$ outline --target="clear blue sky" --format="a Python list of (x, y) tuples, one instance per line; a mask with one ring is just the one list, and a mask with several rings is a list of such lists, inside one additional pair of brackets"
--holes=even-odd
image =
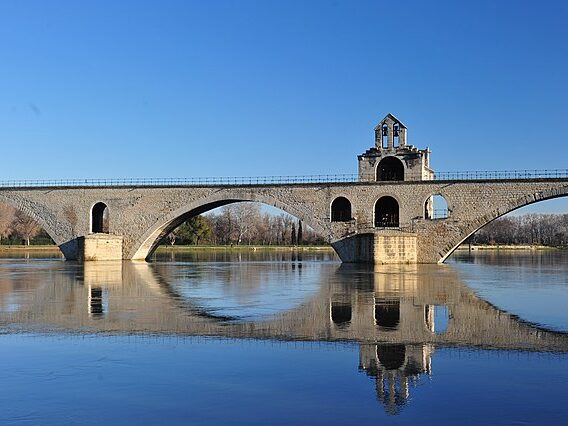
[(373, 126), (389, 111), (396, 115), (409, 127), (409, 143), (432, 149), (432, 165), (438, 171), (543, 168), (568, 168), (568, 4), (564, 1), (294, 1), (53, 1), (0, 0), (0, 132), (1, 156), (0, 179), (136, 177), (253, 176), (356, 172), (356, 156), (373, 145)]

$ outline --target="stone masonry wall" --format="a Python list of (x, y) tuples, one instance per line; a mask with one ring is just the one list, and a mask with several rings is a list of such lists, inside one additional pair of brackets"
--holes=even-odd
[[(304, 184), (219, 187), (168, 187), (160, 188), (142, 187), (0, 189), (0, 202), (6, 202), (23, 211), (38, 221), (59, 246), (67, 258), (77, 258), (77, 237), (90, 234), (90, 210), (95, 203), (104, 202), (109, 208), (109, 234), (123, 236), (123, 258), (146, 258), (159, 239), (187, 217), (227, 203), (247, 200), (262, 202), (282, 209), (302, 220), (331, 243), (360, 234), (380, 234), (397, 232), (393, 229), (379, 230), (374, 228), (374, 205), (379, 198), (386, 195), (394, 197), (399, 203), (400, 231), (416, 235), (416, 261), (420, 263), (433, 263), (444, 259), (463, 239), (488, 222), (514, 209), (533, 202), (568, 194), (568, 179), (545, 180), (491, 181), (462, 181), (388, 182), (327, 184)], [(424, 218), (424, 203), (433, 194), (440, 194), (446, 198), (450, 212), (449, 219), (429, 220)], [(339, 195), (351, 201), (353, 221), (344, 223), (330, 223), (330, 204)]]

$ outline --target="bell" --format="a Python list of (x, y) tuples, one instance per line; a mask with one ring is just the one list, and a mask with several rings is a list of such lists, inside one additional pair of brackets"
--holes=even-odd
[(384, 126), (382, 131), (382, 135), (384, 136), (388, 136), (388, 127)]
[(399, 129), (400, 128), (396, 127), (393, 129), (393, 133), (394, 137), (398, 137), (399, 135)]

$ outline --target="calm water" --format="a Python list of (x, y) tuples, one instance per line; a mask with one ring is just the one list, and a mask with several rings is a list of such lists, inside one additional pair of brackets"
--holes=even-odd
[(254, 252), (216, 253), (162, 254), (151, 263), (71, 263), (54, 256), (0, 258), (0, 424), (326, 424), (440, 424), (567, 424), (568, 370), (568, 252), (459, 253), (446, 265), (357, 266), (341, 265), (331, 253)]

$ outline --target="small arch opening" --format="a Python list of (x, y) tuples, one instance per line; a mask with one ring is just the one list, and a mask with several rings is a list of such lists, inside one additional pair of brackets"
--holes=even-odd
[(444, 305), (426, 305), (424, 308), (425, 324), (429, 331), (436, 334), (440, 335), (446, 332), (451, 318), (451, 314), (448, 306)]
[(394, 300), (376, 299), (375, 302), (375, 321), (378, 326), (385, 329), (392, 330), (396, 329), (398, 327), (400, 320), (400, 303), (398, 300)]
[(91, 233), (109, 233), (109, 210), (106, 204), (99, 202), (93, 206), (91, 213)]
[(437, 194), (428, 198), (425, 204), (424, 209), (424, 218), (434, 220), (439, 219), (445, 219), (449, 217), (449, 212), (450, 212), (447, 201), (442, 195)]
[(343, 302), (331, 301), (330, 313), (331, 319), (334, 324), (344, 327), (351, 323), (352, 315), (352, 310), (351, 303), (347, 302)]
[(392, 197), (388, 196), (384, 196), (377, 201), (375, 205), (375, 218), (374, 223), (375, 227), (399, 227), (399, 206), (397, 201)]
[(378, 359), (382, 366), (387, 370), (396, 370), (404, 366), (405, 361), (406, 357), (406, 349), (404, 345), (389, 344), (385, 345), (378, 345), (376, 351)]
[(331, 208), (331, 222), (349, 222), (352, 218), (352, 210), (350, 201), (344, 197), (339, 197), (332, 201)]
[(397, 158), (392, 156), (388, 156), (380, 161), (377, 167), (376, 174), (376, 181), (404, 181), (404, 166), (401, 160)]

